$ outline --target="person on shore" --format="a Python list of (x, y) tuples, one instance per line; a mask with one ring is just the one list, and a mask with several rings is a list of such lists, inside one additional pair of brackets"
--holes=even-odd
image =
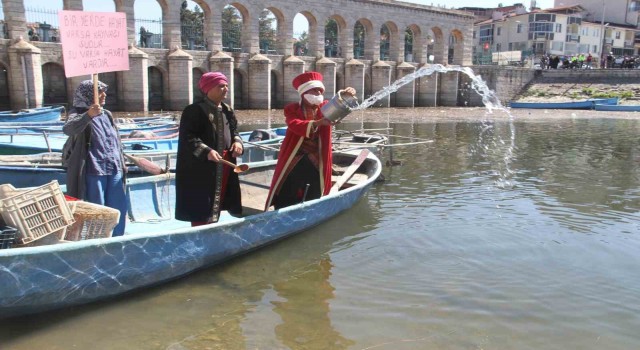
[(97, 204), (104, 205), (120, 211), (120, 219), (113, 231), (113, 236), (120, 236), (124, 234), (127, 214), (127, 203), (125, 189), (127, 171), (120, 137), (111, 112), (103, 108), (106, 100), (106, 93), (108, 86), (102, 82), (98, 82), (99, 102), (94, 104), (94, 89), (92, 80), (85, 80), (80, 83), (75, 92), (72, 108), (62, 131), (69, 136), (63, 148), (63, 164), (67, 169), (67, 194), (71, 196)]
[(140, 29), (139, 33), (140, 37), (140, 46), (141, 48), (145, 48), (148, 47), (147, 38), (148, 38), (147, 33), (147, 32), (144, 26), (141, 26)]
[(200, 79), (198, 85), (204, 97), (202, 101), (186, 106), (182, 113), (179, 129), (179, 143), (177, 152), (176, 175), (176, 219), (190, 222), (193, 227), (218, 221), (221, 210), (227, 210), (231, 215), (238, 216), (242, 215), (241, 195), (238, 174), (230, 167), (219, 161), (223, 159), (236, 163), (236, 158), (244, 153), (244, 146), (237, 130), (238, 123), (233, 109), (222, 101), (226, 98), (229, 89), (227, 76), (218, 72), (204, 73)]
[[(323, 77), (320, 73), (311, 71), (301, 74), (294, 78), (292, 84), (300, 96), (300, 102), (291, 103), (285, 106), (284, 111), (287, 129), (280, 151), (266, 204), (265, 211), (273, 205), (276, 210), (308, 200), (316, 199), (328, 194), (331, 187), (332, 161), (331, 121), (323, 117), (320, 108), (328, 102), (323, 96), (325, 89), (322, 81)], [(353, 96), (356, 94), (356, 89), (348, 87), (340, 93)]]

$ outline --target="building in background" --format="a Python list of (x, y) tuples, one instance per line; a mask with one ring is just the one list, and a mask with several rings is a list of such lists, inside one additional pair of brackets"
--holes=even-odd
[(639, 54), (636, 42), (637, 27), (610, 22), (594, 21), (592, 13), (580, 4), (541, 10), (532, 6), (533, 11), (527, 12), (520, 6), (516, 6), (509, 12), (493, 10), (491, 18), (478, 21), (474, 26), (474, 40), (473, 55), (475, 64), (521, 64), (525, 62), (532, 62), (537, 58), (550, 55), (562, 56), (587, 55), (591, 54), (594, 58), (594, 66), (598, 66), (600, 58), (612, 52), (614, 56), (631, 56)]

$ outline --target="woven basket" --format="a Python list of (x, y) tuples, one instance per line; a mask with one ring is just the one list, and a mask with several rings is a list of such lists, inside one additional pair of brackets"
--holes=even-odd
[(118, 224), (120, 216), (119, 210), (104, 206), (84, 201), (73, 201), (68, 203), (76, 223), (68, 227), (63, 239), (67, 241), (75, 241), (98, 238), (104, 238), (111, 237), (114, 227)]

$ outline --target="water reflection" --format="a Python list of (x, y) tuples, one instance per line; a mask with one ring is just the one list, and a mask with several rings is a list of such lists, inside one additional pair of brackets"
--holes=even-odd
[[(640, 120), (565, 119), (549, 121), (517, 121), (511, 163), (513, 187), (498, 186), (512, 129), (506, 121), (480, 122), (441, 121), (424, 123), (390, 124), (390, 134), (435, 140), (431, 143), (393, 149), (393, 157), (403, 165), (384, 168), (385, 182), (373, 187), (366, 200), (342, 215), (314, 229), (222, 265), (160, 287), (104, 303), (17, 320), (0, 321), (0, 342), (2, 349), (69, 348), (114, 349), (313, 349), (336, 348), (416, 349), (477, 348), (520, 349), (634, 349), (639, 342), (640, 282), (636, 274), (640, 265), (640, 162)], [(363, 123), (365, 128), (385, 128), (387, 123)], [(350, 130), (363, 127), (358, 123), (341, 125)], [(380, 151), (383, 161), (389, 158), (389, 150)]]

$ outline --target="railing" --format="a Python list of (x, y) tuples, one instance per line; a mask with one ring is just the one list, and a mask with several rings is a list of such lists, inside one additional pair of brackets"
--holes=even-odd
[(135, 18), (135, 25), (138, 30), (138, 47), (145, 48), (164, 48), (163, 37), (162, 33), (163, 25), (162, 19), (147, 19)]
[(29, 41), (59, 42), (58, 21), (58, 11), (50, 9), (42, 9), (30, 7), (25, 7), (25, 13), (27, 24), (27, 33)]

